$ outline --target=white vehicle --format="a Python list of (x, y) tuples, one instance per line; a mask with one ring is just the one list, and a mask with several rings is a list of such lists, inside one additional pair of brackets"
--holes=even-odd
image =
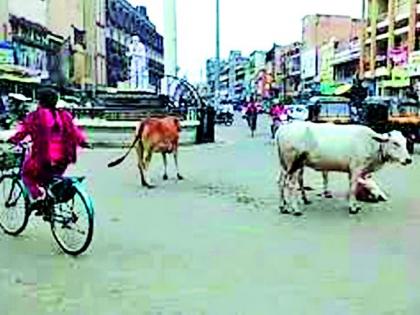
[(304, 105), (288, 105), (289, 109), (289, 118), (294, 121), (296, 120), (300, 121), (304, 121), (308, 119), (309, 113), (309, 112), (306, 106)]

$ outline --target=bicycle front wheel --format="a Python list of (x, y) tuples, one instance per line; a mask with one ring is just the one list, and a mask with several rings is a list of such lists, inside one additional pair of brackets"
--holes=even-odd
[(74, 197), (65, 203), (55, 204), (52, 210), (51, 223), (51, 228), (54, 238), (62, 250), (68, 255), (77, 256), (86, 251), (92, 241), (94, 225), (94, 212), (91, 200), (86, 194), (77, 187), (73, 187), (75, 191)]
[(24, 231), (28, 223), (29, 216), (30, 214), (28, 208), (29, 200), (25, 192), (26, 191), (21, 181), (14, 175), (5, 175), (0, 178), (0, 226), (7, 235), (17, 236)]

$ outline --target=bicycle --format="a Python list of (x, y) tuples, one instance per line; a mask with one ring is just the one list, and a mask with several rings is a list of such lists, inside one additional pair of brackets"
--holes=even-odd
[[(39, 211), (43, 214), (44, 221), (49, 222), (51, 227), (52, 234), (59, 247), (67, 254), (73, 256), (78, 256), (88, 249), (93, 237), (94, 221), (94, 210), (93, 203), (91, 198), (81, 186), (86, 177), (54, 177), (45, 187), (47, 192), (47, 196), (41, 207), (36, 209), (31, 209), (29, 193), (22, 180), (22, 168), (25, 157), (31, 146), (27, 143), (18, 145), (14, 151), (5, 153), (0, 156), (0, 169), (2, 173), (0, 177), (0, 228), (7, 234), (13, 236), (18, 236), (25, 230), (32, 212)], [(82, 235), (81, 244), (72, 246), (71, 239), (67, 240), (64, 236), (71, 232)], [(87, 226), (86, 230), (79, 229), (77, 225), (81, 220), (81, 214), (87, 214), (86, 218)], [(77, 214), (75, 209), (76, 201), (79, 201), (82, 209), (81, 213)], [(17, 223), (13, 223), (13, 219), (18, 215), (21, 215)]]

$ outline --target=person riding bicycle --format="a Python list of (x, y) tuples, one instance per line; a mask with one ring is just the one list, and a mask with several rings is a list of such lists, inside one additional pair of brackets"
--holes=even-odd
[[(46, 197), (46, 191), (44, 187), (56, 176), (62, 176), (70, 164), (76, 163), (77, 159), (77, 146), (89, 148), (90, 146), (84, 133), (74, 124), (72, 114), (68, 111), (64, 109), (57, 109), (58, 95), (54, 89), (48, 88), (42, 88), (38, 94), (38, 108), (27, 115), (18, 127), (17, 133), (8, 140), (8, 142), (17, 145), (28, 137), (32, 140), (31, 152), (25, 158), (22, 171), (22, 179), (29, 191), (31, 199), (30, 209), (37, 210), (41, 209)], [(38, 212), (37, 215), (43, 215)]]

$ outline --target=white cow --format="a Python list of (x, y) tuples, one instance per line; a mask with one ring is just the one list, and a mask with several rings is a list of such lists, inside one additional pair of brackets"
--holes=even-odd
[[(278, 180), (280, 196), (280, 209), (282, 213), (294, 212), (295, 216), (301, 214), (296, 203), (297, 184), (303, 188), (303, 170), (305, 166), (324, 173), (331, 171), (349, 173), (349, 211), (353, 214), (357, 213), (360, 209), (355, 196), (359, 178), (365, 178), (382, 167), (387, 162), (398, 162), (404, 165), (412, 164), (412, 160), (406, 148), (406, 139), (400, 132), (396, 131), (383, 135), (375, 132), (366, 126), (352, 125), (319, 124), (310, 122), (296, 122), (280, 127), (276, 134), (276, 142), (279, 156), (280, 168)], [(302, 199), (307, 203), (306, 192), (301, 188)]]

